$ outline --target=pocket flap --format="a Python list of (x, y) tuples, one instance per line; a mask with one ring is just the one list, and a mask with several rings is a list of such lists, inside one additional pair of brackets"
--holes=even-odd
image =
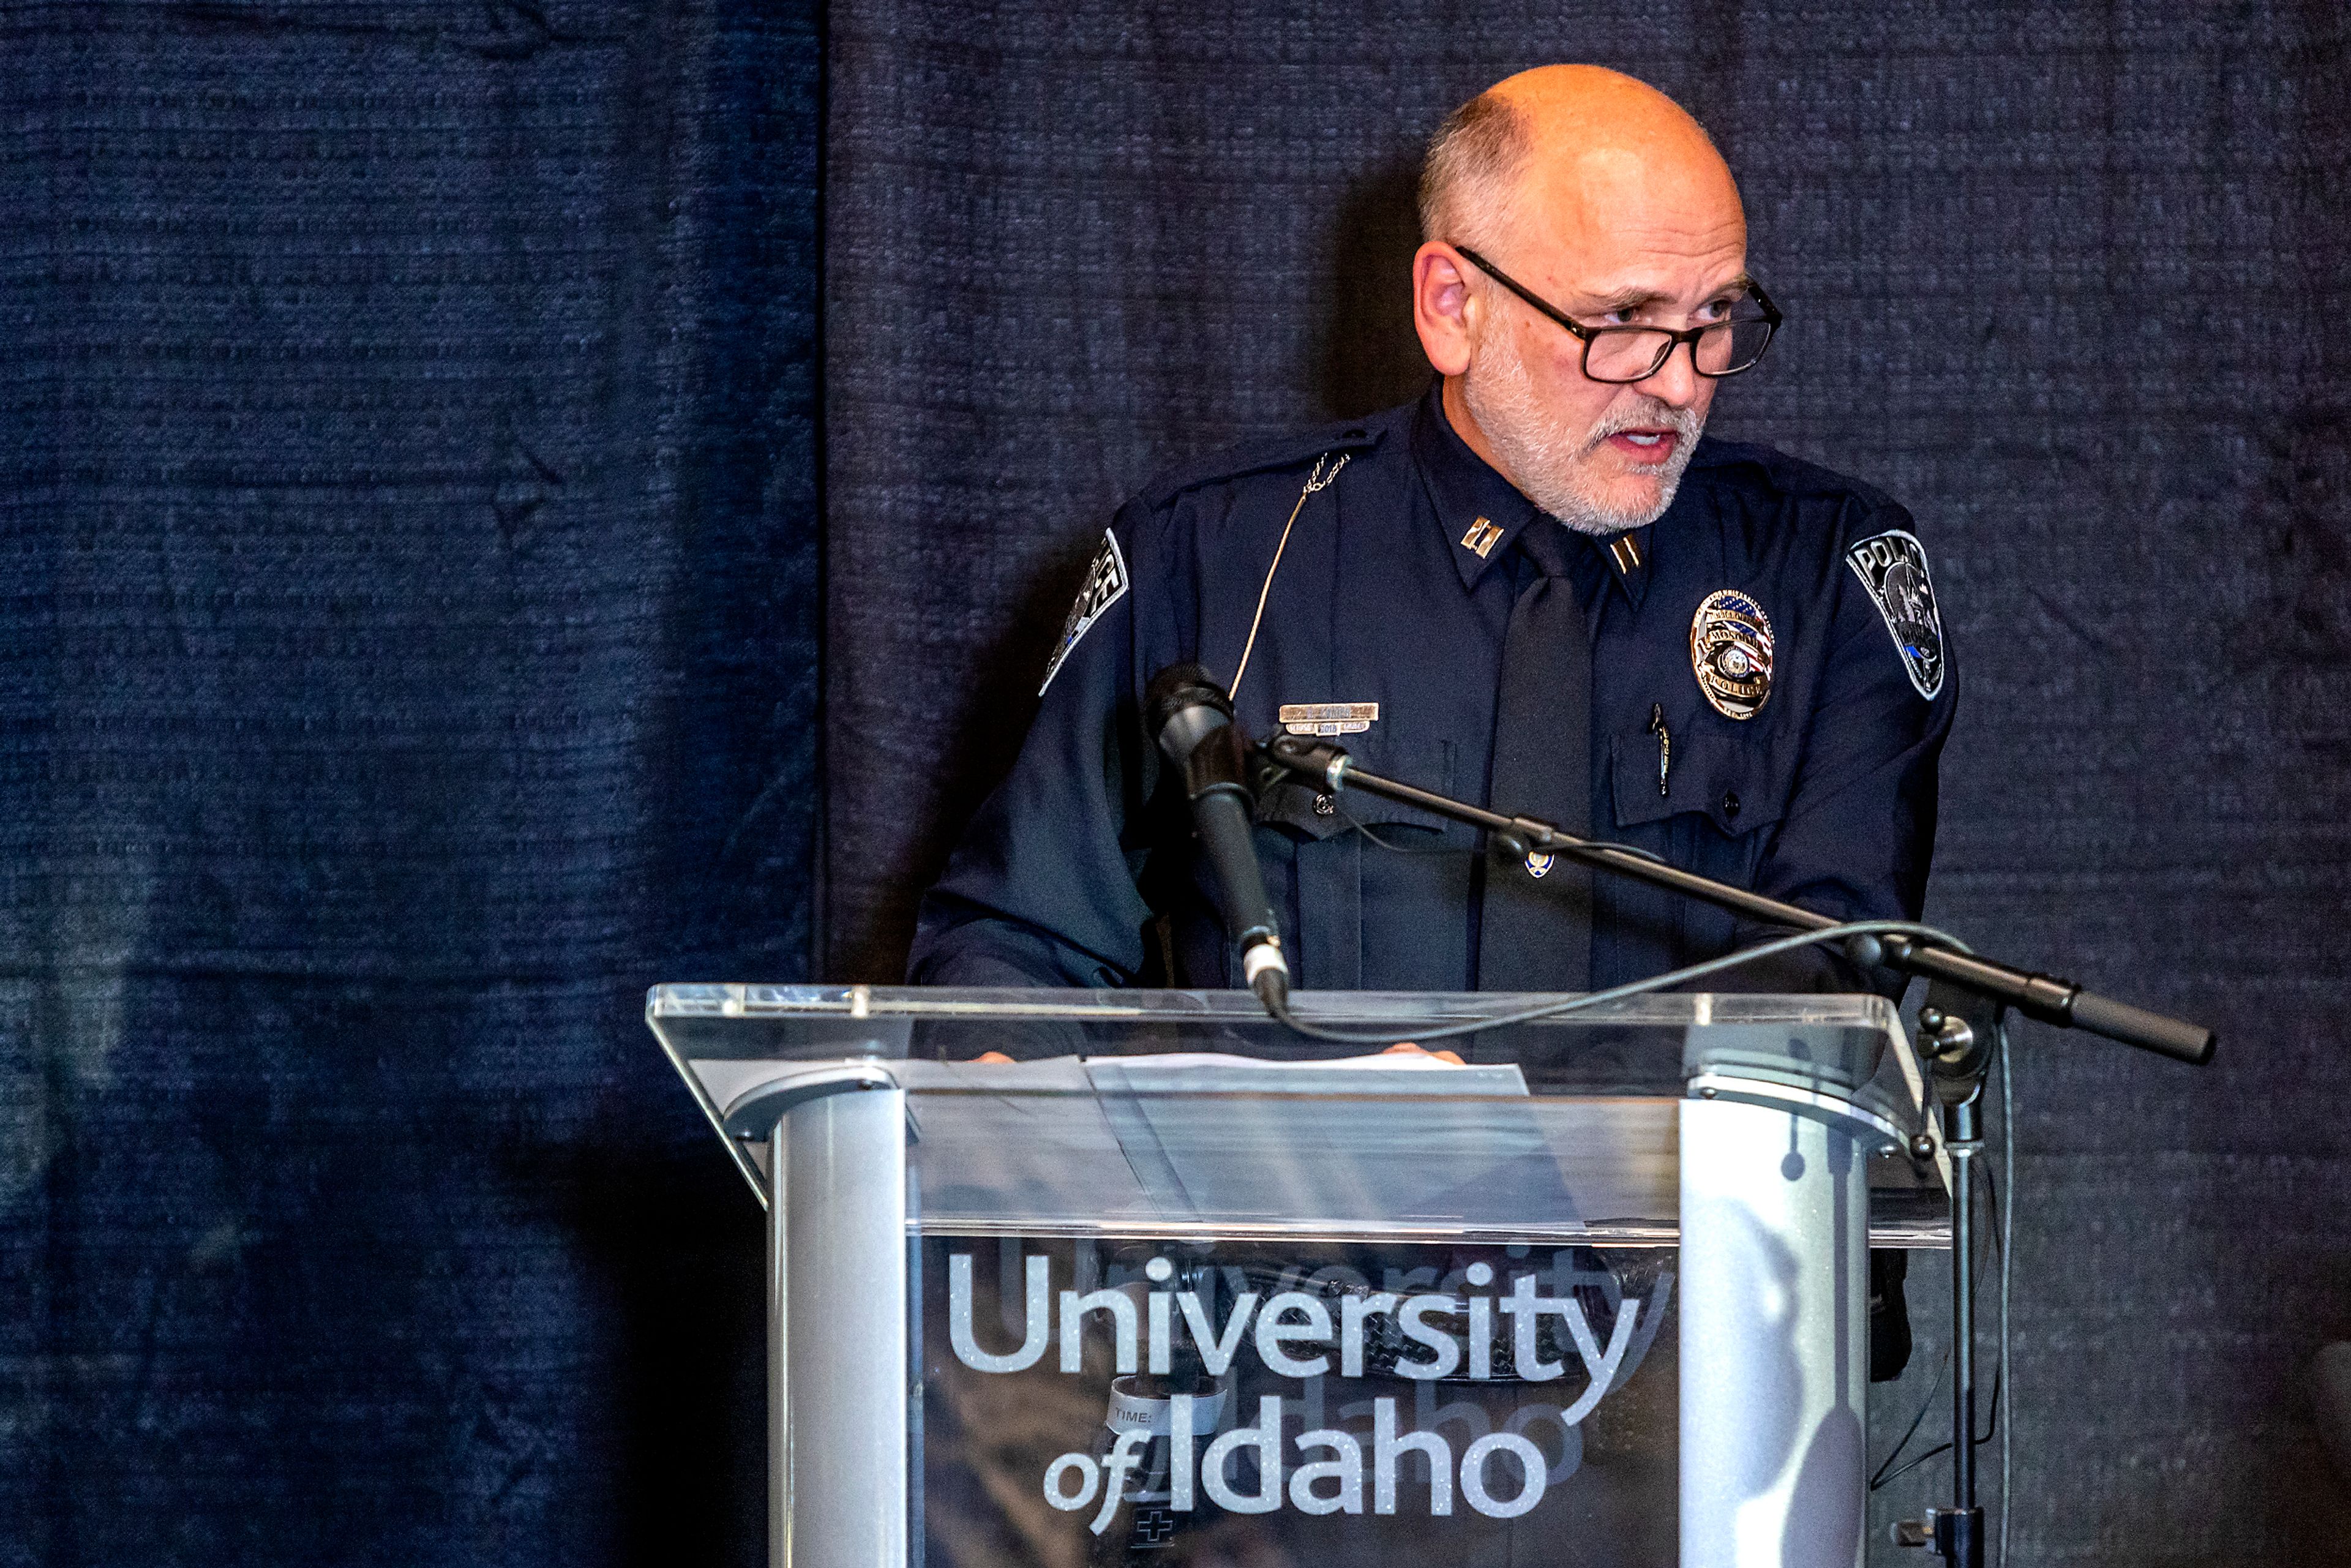
[(1654, 733), (1620, 733), (1610, 741), (1616, 827), (1625, 828), (1657, 821), (1683, 812), (1702, 812), (1726, 836), (1740, 836), (1779, 821), (1782, 810), (1778, 772), (1767, 749), (1751, 742), (1707, 734), (1673, 737), (1666, 793), (1660, 793), (1658, 776), (1659, 743)]
[[(1258, 821), (1285, 827), (1308, 838), (1321, 840), (1349, 830), (1357, 822), (1369, 827), (1406, 826), (1461, 833), (1466, 842), (1470, 832), (1427, 810), (1359, 790), (1349, 790), (1338, 800), (1305, 783), (1292, 780), (1275, 787), (1259, 802)], [(1440, 739), (1386, 747), (1376, 756), (1364, 749), (1353, 753), (1365, 770), (1437, 793), (1453, 795), (1452, 747)]]

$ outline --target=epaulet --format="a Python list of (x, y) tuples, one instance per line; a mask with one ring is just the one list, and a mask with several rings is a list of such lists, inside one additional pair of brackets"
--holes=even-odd
[(1137, 494), (1137, 500), (1151, 509), (1165, 506), (1186, 490), (1237, 478), (1287, 470), (1308, 471), (1319, 461), (1367, 451), (1390, 435), (1395, 410), (1368, 418), (1330, 425), (1318, 430), (1249, 442), (1161, 472)]
[(1692, 457), (1692, 469), (1747, 468), (1780, 493), (1793, 497), (1853, 497), (1873, 511), (1903, 509), (1890, 497), (1865, 482), (1792, 456), (1770, 446), (1705, 437)]

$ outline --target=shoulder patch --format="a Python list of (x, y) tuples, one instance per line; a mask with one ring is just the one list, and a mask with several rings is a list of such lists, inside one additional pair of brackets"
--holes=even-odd
[(1909, 532), (1896, 528), (1862, 541), (1846, 550), (1845, 559), (1871, 596), (1892, 637), (1912, 685), (1923, 698), (1933, 700), (1943, 687), (1946, 667), (1944, 636), (1927, 559), (1921, 543)]
[(1063, 664), (1091, 626), (1129, 590), (1130, 575), (1113, 531), (1104, 530), (1102, 545), (1094, 557), (1068, 616), (1038, 693), (1041, 696)]

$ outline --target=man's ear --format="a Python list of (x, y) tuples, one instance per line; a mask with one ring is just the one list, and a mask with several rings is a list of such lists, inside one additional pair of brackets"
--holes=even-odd
[(1474, 308), (1468, 285), (1468, 265), (1450, 245), (1433, 240), (1420, 246), (1413, 260), (1414, 318), (1416, 329), (1428, 361), (1440, 375), (1450, 377), (1465, 373), (1469, 365), (1473, 335), (1469, 314)]

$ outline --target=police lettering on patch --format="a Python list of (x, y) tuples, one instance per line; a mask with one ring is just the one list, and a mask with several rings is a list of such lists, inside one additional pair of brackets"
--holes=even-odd
[(1846, 560), (1868, 591), (1893, 638), (1913, 687), (1927, 700), (1937, 698), (1945, 682), (1946, 656), (1943, 632), (1927, 559), (1920, 542), (1906, 530), (1891, 530), (1858, 543), (1846, 552)]
[(1742, 720), (1752, 717), (1767, 701), (1771, 692), (1774, 653), (1773, 632), (1768, 617), (1760, 603), (1745, 593), (1724, 589), (1708, 596), (1694, 613), (1690, 633), (1690, 653), (1694, 674), (1709, 705), (1727, 717)]
[(1128, 591), (1131, 578), (1114, 534), (1105, 529), (1102, 545), (1090, 565), (1086, 578), (1071, 610), (1040, 688), (1041, 696), (1075, 646), (1096, 621)]

